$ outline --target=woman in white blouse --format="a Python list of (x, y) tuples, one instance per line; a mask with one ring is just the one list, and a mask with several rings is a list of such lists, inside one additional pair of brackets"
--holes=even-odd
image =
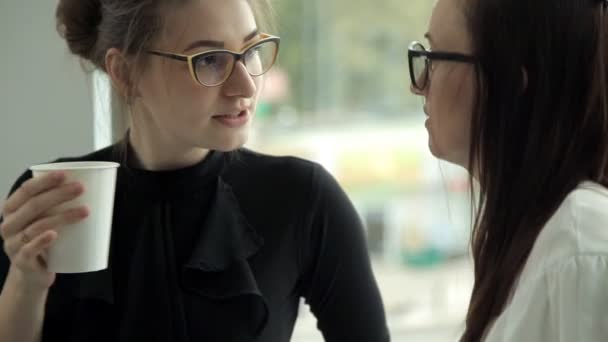
[(580, 342), (608, 341), (608, 10), (604, 0), (437, 0), (426, 36), (429, 45), (413, 42), (409, 50), (409, 62), (413, 93), (424, 97), (430, 149), (435, 156), (466, 168), (480, 189), (474, 201), (477, 215), (473, 226), (472, 247), (475, 270), (475, 281), (461, 341), (523, 341)]

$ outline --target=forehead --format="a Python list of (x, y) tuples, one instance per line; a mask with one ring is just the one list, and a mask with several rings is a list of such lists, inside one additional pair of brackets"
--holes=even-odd
[(434, 49), (461, 51), (469, 51), (471, 46), (469, 33), (467, 29), (466, 17), (464, 11), (464, 1), (460, 0), (438, 0), (433, 10), (429, 25), (429, 33), (431, 37)]
[(246, 0), (189, 0), (179, 7), (163, 11), (165, 25), (163, 37), (168, 44), (182, 48), (197, 40), (213, 40), (225, 42), (227, 48), (237, 49), (242, 47), (243, 39), (257, 27), (251, 4)]

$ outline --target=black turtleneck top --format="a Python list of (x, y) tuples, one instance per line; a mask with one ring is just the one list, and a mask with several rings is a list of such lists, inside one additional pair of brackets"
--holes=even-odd
[[(43, 341), (80, 342), (100, 341), (241, 342), (247, 341), (288, 342), (291, 337), (301, 297), (305, 298), (318, 321), (318, 327), (327, 342), (363, 341), (384, 342), (389, 340), (382, 302), (371, 268), (362, 226), (353, 206), (335, 180), (318, 164), (292, 157), (272, 157), (242, 149), (231, 153), (212, 151), (200, 163), (183, 169), (168, 171), (152, 171), (120, 166), (117, 179), (109, 267), (104, 271), (76, 274), (59, 274), (49, 292), (43, 329)], [(115, 145), (82, 157), (64, 158), (57, 161), (116, 161)], [(10, 262), (4, 252), (0, 252), (0, 283), (4, 283)], [(27, 171), (18, 179), (11, 192), (33, 175)]]

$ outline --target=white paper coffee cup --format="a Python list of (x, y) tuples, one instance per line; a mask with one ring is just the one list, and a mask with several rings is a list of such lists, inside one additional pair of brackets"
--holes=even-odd
[(88, 207), (90, 213), (88, 217), (77, 223), (63, 227), (58, 230), (58, 238), (49, 250), (47, 262), (49, 271), (59, 273), (77, 273), (97, 271), (106, 269), (108, 265), (117, 170), (119, 164), (111, 162), (66, 162), (62, 163), (41, 164), (30, 167), (35, 177), (54, 171), (63, 171), (66, 175), (66, 183), (76, 181), (81, 183), (85, 190), (82, 195), (55, 208), (52, 212), (62, 211), (84, 205)]

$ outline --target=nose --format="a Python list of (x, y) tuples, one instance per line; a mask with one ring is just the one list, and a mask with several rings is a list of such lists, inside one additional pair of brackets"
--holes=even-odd
[[(414, 83), (410, 83), (410, 93), (415, 94), (413, 95), (424, 96), (425, 94), (426, 89), (428, 86), (428, 82), (423, 82), (425, 83), (424, 88), (421, 89), (415, 86)], [(423, 81), (425, 80), (420, 80), (417, 82)]]
[(418, 95), (418, 91), (417, 90), (414, 86), (415, 85), (411, 84), (410, 85), (409, 89), (412, 94), (417, 95)]
[(251, 75), (248, 72), (246, 67), (242, 61), (238, 61), (235, 65), (232, 73), (228, 80), (224, 83), (223, 88), (225, 95), (233, 97), (239, 97), (250, 98), (254, 96), (257, 90), (257, 86), (255, 81)]
[(410, 84), (410, 92), (415, 95), (422, 96), (424, 96), (424, 91), (419, 89), (412, 84)]

